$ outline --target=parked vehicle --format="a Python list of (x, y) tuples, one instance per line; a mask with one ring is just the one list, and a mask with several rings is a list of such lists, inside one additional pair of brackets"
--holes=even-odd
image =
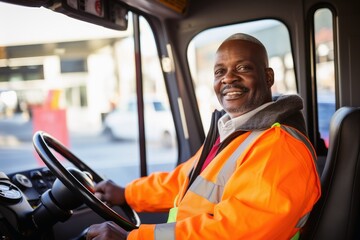
[[(144, 103), (144, 113), (145, 111), (144, 119), (146, 119), (145, 124), (145, 132), (146, 140), (152, 142), (161, 144), (161, 146), (169, 148), (175, 146), (175, 131), (170, 110), (165, 105), (162, 101), (155, 99), (146, 99)], [(105, 131), (109, 133), (113, 140), (135, 140), (139, 139), (138, 117), (137, 104), (136, 100), (131, 100), (123, 106), (118, 107), (107, 115), (104, 121)]]

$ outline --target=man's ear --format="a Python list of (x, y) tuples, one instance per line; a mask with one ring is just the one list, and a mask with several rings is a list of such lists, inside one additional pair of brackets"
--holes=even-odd
[(273, 83), (274, 85), (274, 72), (272, 68), (267, 68), (265, 69), (266, 73), (266, 81), (267, 85), (269, 88), (272, 87)]

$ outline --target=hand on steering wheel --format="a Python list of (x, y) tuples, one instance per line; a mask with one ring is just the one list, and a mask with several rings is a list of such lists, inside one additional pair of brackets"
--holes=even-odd
[(80, 198), (82, 199), (85, 204), (106, 220), (114, 222), (127, 231), (129, 231), (138, 228), (140, 224), (140, 220), (136, 212), (126, 204), (120, 206), (130, 220), (130, 221), (120, 215), (100, 200), (79, 181), (62, 165), (50, 149), (52, 149), (64, 157), (80, 170), (89, 172), (93, 176), (93, 180), (97, 183), (103, 180), (98, 174), (78, 158), (56, 139), (50, 135), (41, 131), (37, 131), (33, 137), (33, 144), (38, 154), (51, 171), (66, 187)]

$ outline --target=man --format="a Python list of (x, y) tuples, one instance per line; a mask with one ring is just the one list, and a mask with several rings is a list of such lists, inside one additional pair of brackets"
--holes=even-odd
[(169, 173), (155, 173), (130, 183), (125, 189), (118, 186), (109, 181), (100, 183), (96, 187), (98, 197), (111, 205), (121, 204), (127, 202), (135, 211), (166, 211), (175, 206), (170, 215), (171, 222), (162, 224), (143, 224), (139, 228), (128, 233), (113, 223), (109, 222), (91, 226), (87, 235), (88, 239), (249, 239), (287, 239), (296, 238), (308, 215), (320, 195), (320, 182), (316, 171), (314, 150), (306, 137), (304, 120), (301, 113), (302, 101), (297, 95), (273, 98), (270, 90), (274, 82), (274, 74), (272, 69), (268, 67), (268, 58), (265, 48), (257, 39), (245, 34), (235, 34), (226, 39), (217, 50), (214, 69), (214, 89), (219, 101), (226, 113), (214, 111), (212, 125), (202, 148), (190, 159)]

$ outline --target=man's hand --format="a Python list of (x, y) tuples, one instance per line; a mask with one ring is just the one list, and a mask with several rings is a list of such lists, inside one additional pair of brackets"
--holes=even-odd
[(89, 227), (86, 236), (86, 240), (99, 240), (103, 239), (110, 240), (126, 240), (127, 238), (128, 232), (123, 229), (113, 222), (106, 222), (99, 224), (95, 224)]
[(108, 206), (121, 205), (125, 203), (126, 203), (125, 196), (125, 189), (117, 185), (113, 182), (110, 180), (106, 180), (99, 183), (95, 186), (95, 196), (106, 203)]

